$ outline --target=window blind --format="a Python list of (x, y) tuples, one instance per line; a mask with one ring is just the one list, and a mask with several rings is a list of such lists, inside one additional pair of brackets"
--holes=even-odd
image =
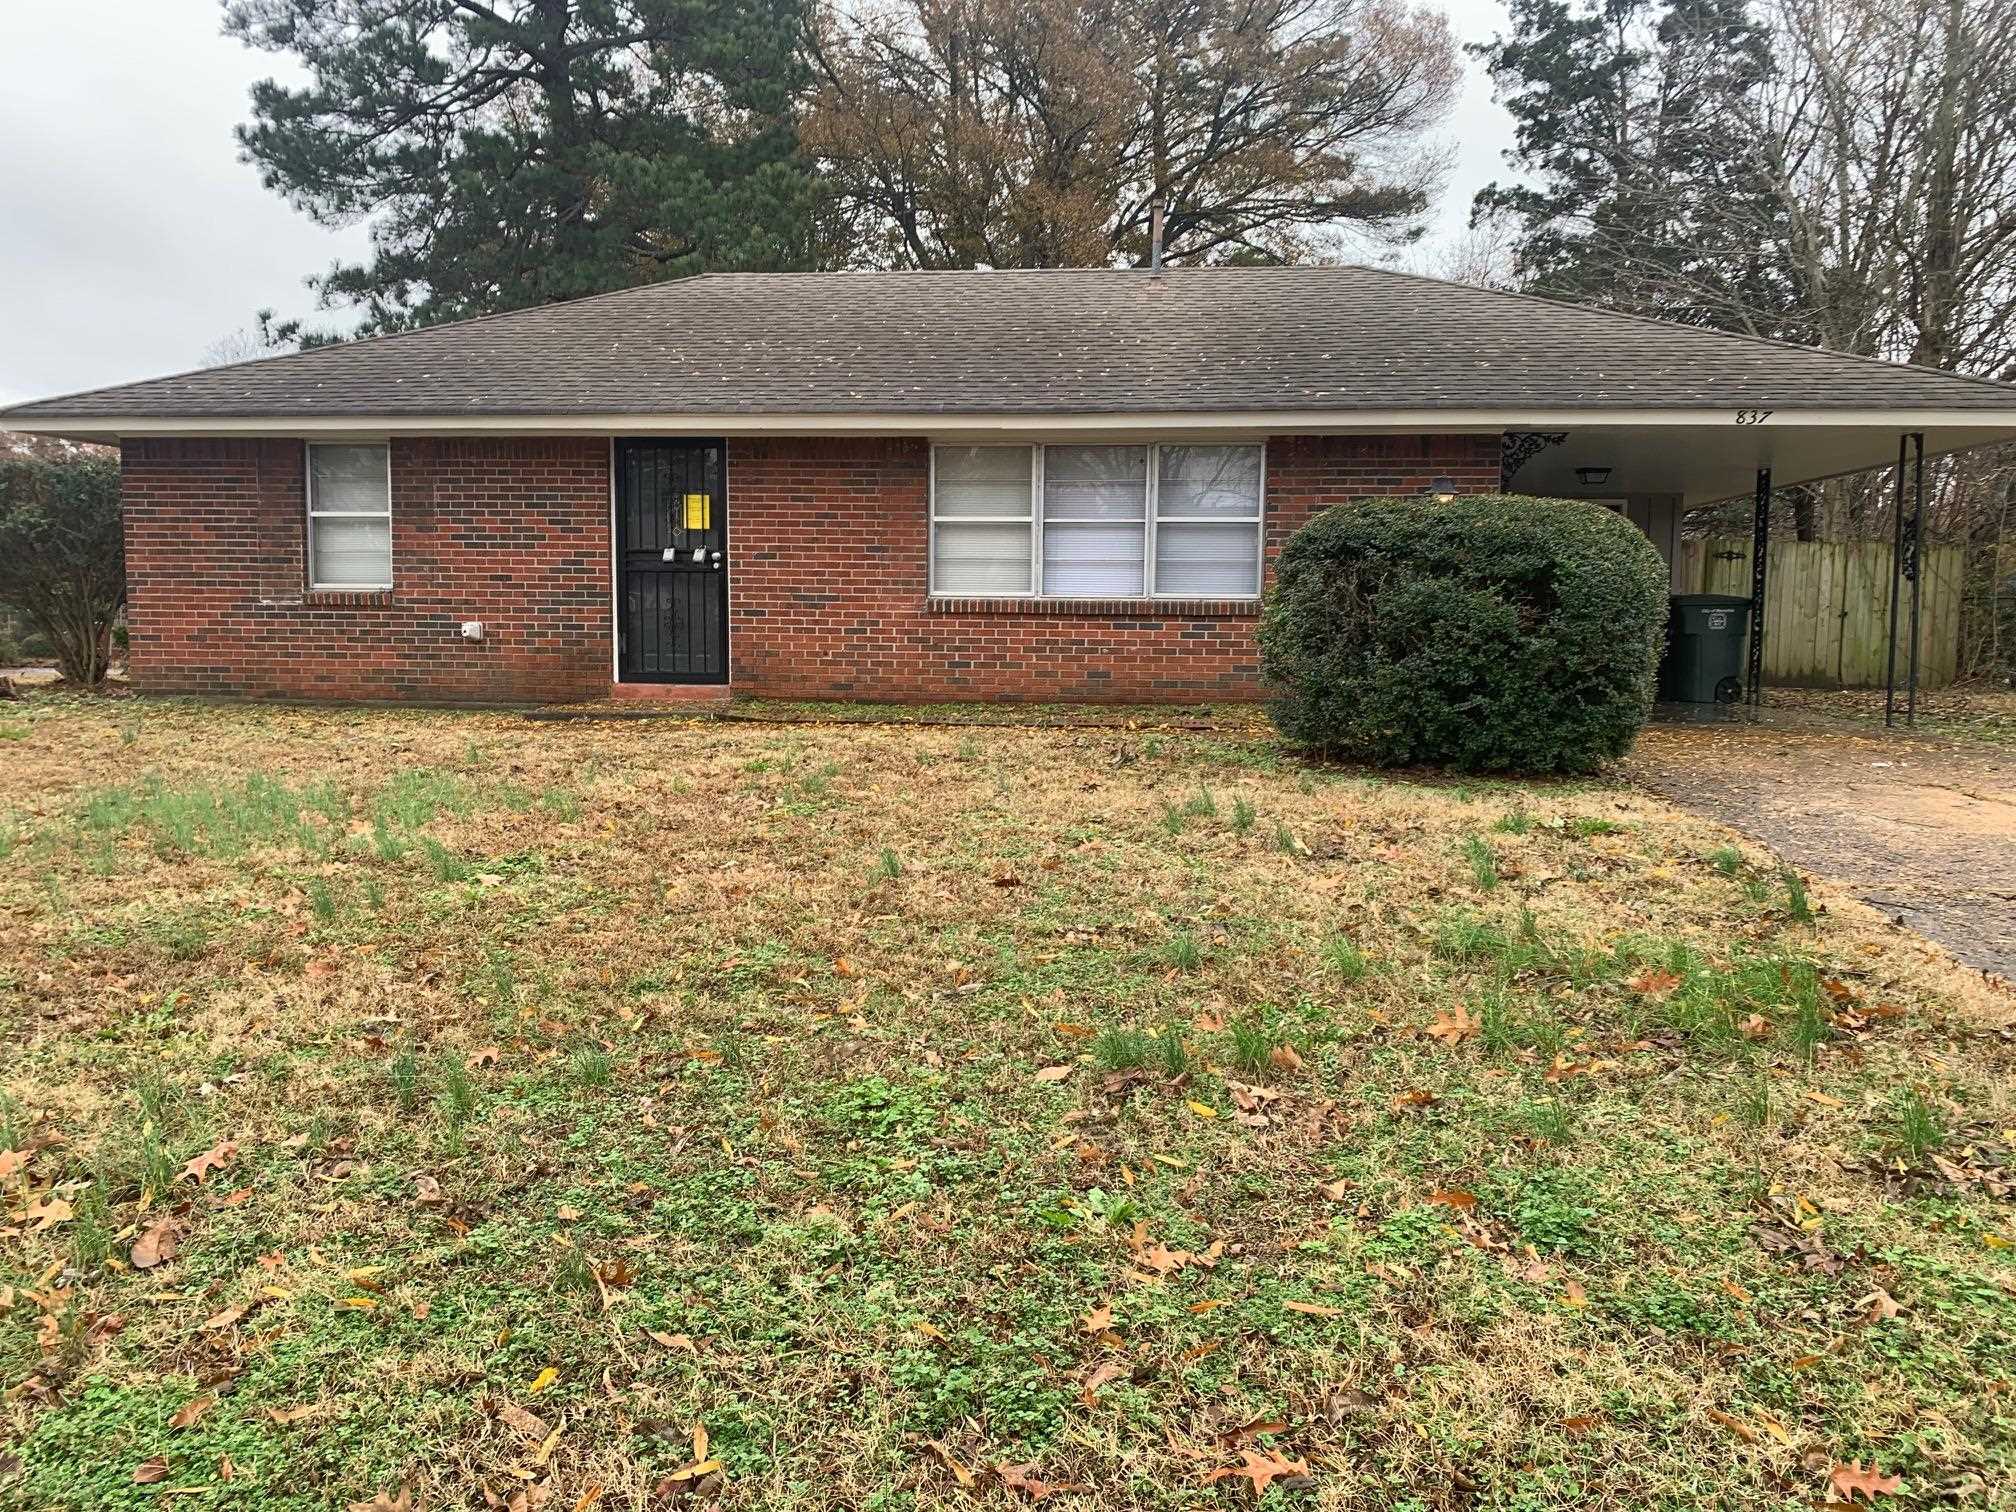
[(945, 446), (934, 450), (931, 526), (932, 591), (953, 596), (1025, 596), (1035, 591), (1048, 598), (1253, 598), (1261, 590), (1263, 450), (1259, 445), (1069, 445), (1039, 446)]
[(1047, 597), (1133, 597), (1145, 593), (1148, 447), (1054, 446), (1043, 450), (1043, 591)]
[(1027, 595), (1032, 589), (1033, 451), (1027, 447), (964, 446), (939, 448), (933, 457), (933, 586), (936, 593), (962, 596)]
[(392, 586), (389, 450), (385, 446), (311, 445), (308, 449), (309, 499), (309, 571), (311, 587), (329, 589), (384, 589)]

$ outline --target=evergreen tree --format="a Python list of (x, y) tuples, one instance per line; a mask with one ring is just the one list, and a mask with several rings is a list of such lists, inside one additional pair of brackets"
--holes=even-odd
[(1524, 181), (1486, 186), (1475, 199), (1472, 220), (1507, 215), (1516, 226), (1515, 267), (1521, 285), (1537, 292), (1695, 323), (1803, 339), (1784, 262), (1786, 211), (1770, 157), (1764, 92), (1774, 73), (1769, 33), (1737, 0), (1511, 0), (1512, 34), (1471, 49), (1487, 63), (1500, 101), (1515, 118), (1515, 147), (1505, 155)]
[(792, 104), (802, 82), (796, 50), (803, 22), (801, 0), (226, 0), (225, 29), (255, 48), (293, 56), (309, 74), (301, 88), (268, 79), (253, 87), (253, 118), (238, 138), (267, 183), (325, 225), (373, 216), (373, 258), (311, 279), (325, 305), (361, 305), (366, 333), (523, 307), (716, 268), (790, 268), (811, 262), (811, 191), (796, 146)]

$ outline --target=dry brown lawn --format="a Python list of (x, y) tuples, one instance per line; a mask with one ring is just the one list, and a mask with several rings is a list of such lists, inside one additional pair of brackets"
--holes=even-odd
[(1873, 1467), (1879, 1507), (2004, 1505), (2016, 1470), (2016, 1266), (2010, 1200), (2012, 1005), (1922, 941), (1710, 825), (1624, 786), (1419, 783), (1300, 763), (1242, 718), (1039, 728), (673, 720), (543, 723), (512, 715), (237, 708), (40, 695), (0, 716), (0, 1506), (44, 1508), (415, 1506), (845, 1508), (1054, 1505), (1331, 1508), (1781, 1507), (1838, 1501)]

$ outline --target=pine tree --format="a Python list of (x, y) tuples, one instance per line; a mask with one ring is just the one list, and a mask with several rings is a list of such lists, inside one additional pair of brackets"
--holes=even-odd
[(1783, 267), (1785, 213), (1759, 124), (1767, 113), (1761, 96), (1774, 70), (1768, 31), (1749, 15), (1747, 0), (1597, 0), (1512, 0), (1513, 34), (1472, 49), (1487, 62), (1499, 99), (1515, 119), (1515, 147), (1505, 155), (1525, 181), (1487, 186), (1476, 198), (1472, 218), (1509, 215), (1518, 229), (1514, 263), (1522, 286), (1540, 292), (1694, 323), (1798, 337), (1795, 300)]
[(293, 56), (309, 74), (301, 88), (266, 79), (253, 88), (253, 120), (238, 131), (244, 153), (270, 186), (325, 225), (372, 217), (373, 258), (311, 279), (324, 304), (361, 306), (365, 334), (520, 307), (719, 268), (793, 268), (811, 261), (811, 187), (796, 148), (792, 103), (802, 82), (796, 49), (802, 25), (801, 0), (227, 0), (225, 30), (259, 49)]

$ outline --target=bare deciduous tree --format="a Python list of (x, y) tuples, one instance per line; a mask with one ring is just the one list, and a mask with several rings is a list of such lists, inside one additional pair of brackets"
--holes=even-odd
[(1443, 165), (1420, 136), (1443, 112), (1458, 74), (1445, 20), (1390, 0), (887, 0), (863, 10), (824, 9), (811, 26), (815, 81), (800, 141), (824, 165), (837, 241), (874, 266), (1083, 266), (1147, 260), (1151, 205), (1166, 205), (1166, 254), (1171, 261), (1292, 260), (1322, 252), (1350, 233), (1405, 239), (1439, 181)]

